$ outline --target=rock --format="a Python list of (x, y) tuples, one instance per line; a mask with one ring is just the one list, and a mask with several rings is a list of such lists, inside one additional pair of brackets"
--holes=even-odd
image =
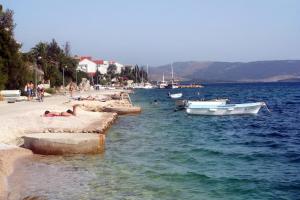
[(106, 107), (102, 110), (105, 112), (112, 112), (116, 113), (120, 115), (131, 114), (137, 114), (141, 112), (141, 107), (134, 107), (136, 106), (130, 107), (125, 107), (120, 106), (118, 107)]
[(29, 149), (38, 154), (49, 155), (54, 155), (75, 154), (81, 154), (98, 153), (103, 151), (105, 146), (105, 134), (75, 133), (40, 133), (36, 134), (31, 134), (24, 136), (24, 147)]
[(0, 142), (0, 199), (7, 199), (7, 186), (6, 177), (10, 175), (13, 171), (14, 162), (19, 158), (26, 156), (28, 156), (32, 154), (32, 152), (26, 149), (11, 145), (1, 144)]

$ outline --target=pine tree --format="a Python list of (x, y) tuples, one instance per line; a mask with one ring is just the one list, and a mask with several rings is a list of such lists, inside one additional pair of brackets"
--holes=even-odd
[(71, 49), (70, 42), (67, 41), (65, 44), (64, 48), (64, 52), (66, 56), (70, 57), (71, 55)]

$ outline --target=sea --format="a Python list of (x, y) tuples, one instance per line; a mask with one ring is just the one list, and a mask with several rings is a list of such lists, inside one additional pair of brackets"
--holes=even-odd
[[(103, 199), (126, 199), (130, 200), (141, 199), (145, 200), (159, 199), (166, 200), (181, 199), (196, 200), (225, 199), (236, 200), (263, 199), (300, 199), (300, 83), (259, 83), (227, 84), (206, 84), (204, 88), (167, 90), (163, 89), (135, 90), (131, 97), (134, 104), (142, 107), (142, 113), (138, 115), (121, 116), (107, 133), (105, 153), (94, 155), (58, 156), (36, 156), (23, 162), (9, 179), (9, 183), (11, 187), (9, 199), (21, 199), (27, 197), (39, 197), (43, 199), (90, 199), (94, 200)], [(168, 91), (173, 93), (181, 91), (184, 99), (201, 99), (224, 98), (230, 99), (230, 103), (241, 103), (262, 101), (267, 103), (270, 113), (265, 107), (256, 115), (220, 116), (191, 116), (182, 111), (175, 110), (174, 100), (168, 98)]]

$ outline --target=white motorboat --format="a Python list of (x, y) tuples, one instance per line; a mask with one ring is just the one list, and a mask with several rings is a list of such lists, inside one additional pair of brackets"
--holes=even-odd
[(173, 99), (181, 98), (183, 95), (182, 93), (175, 93), (173, 94), (169, 93), (169, 97)]
[(236, 104), (214, 105), (195, 105), (191, 104), (186, 108), (186, 112), (189, 114), (196, 115), (232, 115), (251, 114), (257, 114), (262, 106), (266, 106), (267, 105), (263, 102), (258, 102), (254, 103), (250, 103)]
[(189, 100), (186, 102), (186, 106), (193, 105), (193, 106), (198, 105), (198, 106), (213, 105), (217, 106), (218, 105), (226, 105), (226, 104), (228, 100), (229, 99), (213, 99), (211, 100)]

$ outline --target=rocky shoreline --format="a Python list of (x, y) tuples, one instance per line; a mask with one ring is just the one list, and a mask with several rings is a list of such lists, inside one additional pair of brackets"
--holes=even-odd
[(32, 152), (29, 150), (12, 145), (8, 145), (0, 144), (0, 200), (4, 199), (3, 200), (7, 199), (7, 188), (8, 186), (7, 181), (7, 177), (13, 173), (14, 165), (15, 162), (19, 159), (28, 156), (32, 155)]
[[(91, 99), (80, 101), (73, 98), (71, 99), (66, 96), (55, 96), (45, 99), (45, 102), (20, 102), (13, 104), (8, 104), (5, 102), (0, 102), (0, 125), (1, 129), (0, 134), (0, 199), (6, 199), (7, 185), (7, 177), (13, 173), (14, 163), (20, 158), (32, 155), (32, 151), (24, 148), (24, 139), (27, 135), (35, 137), (34, 144), (43, 148), (43, 144), (48, 150), (39, 152), (54, 152), (81, 153), (87, 152), (86, 150), (94, 151), (95, 149), (83, 148), (82, 152), (76, 148), (76, 143), (81, 146), (83, 145), (94, 144), (97, 151), (105, 146), (105, 133), (113, 124), (116, 120), (119, 114), (138, 113), (142, 110), (132, 105), (128, 95), (129, 91), (119, 90), (117, 91), (103, 91), (84, 94), (89, 96), (96, 95), (104, 97), (107, 100), (100, 100)], [(76, 116), (66, 117), (42, 117), (44, 110), (63, 111), (76, 104), (80, 105)], [(94, 141), (86, 142), (93, 135), (99, 134), (99, 139), (93, 139), (99, 143), (97, 145)], [(123, 93), (127, 94), (128, 98), (123, 98)], [(52, 147), (54, 151), (47, 151)], [(117, 110), (123, 111), (118, 114)], [(73, 135), (76, 137), (71, 141)], [(62, 148), (57, 151), (55, 148)], [(71, 138), (68, 134), (73, 134)], [(75, 145), (70, 148), (70, 144)], [(27, 147), (30, 148), (27, 141)], [(67, 152), (65, 147), (68, 147)], [(45, 137), (47, 140), (45, 144)]]

